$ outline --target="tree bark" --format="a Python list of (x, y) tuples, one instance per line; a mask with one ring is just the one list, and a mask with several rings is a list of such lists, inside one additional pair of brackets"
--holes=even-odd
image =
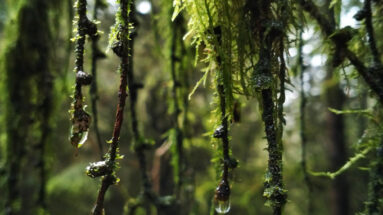
[[(326, 144), (329, 153), (328, 155), (330, 162), (330, 167), (331, 171), (335, 171), (340, 168), (343, 164), (347, 162), (347, 151), (345, 135), (344, 115), (333, 113), (327, 110), (325, 121), (328, 140), (328, 144)], [(343, 174), (336, 177), (331, 183), (331, 188), (330, 192), (331, 200), (331, 215), (345, 215), (349, 214), (349, 187), (347, 179), (347, 174)], [(327, 106), (336, 109), (342, 109), (345, 101), (345, 96), (343, 92), (340, 88), (339, 83), (333, 76), (334, 68), (330, 66), (327, 70), (325, 96)]]

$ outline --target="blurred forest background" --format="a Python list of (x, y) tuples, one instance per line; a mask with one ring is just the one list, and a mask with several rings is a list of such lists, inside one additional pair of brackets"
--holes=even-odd
[[(0, 0), (0, 122), (0, 214), (31, 214), (74, 215), (89, 214), (94, 206), (101, 180), (87, 177), (86, 168), (90, 163), (98, 161), (107, 150), (114, 126), (118, 98), (120, 58), (114, 54), (109, 44), (109, 37), (119, 5), (116, 1), (88, 0), (87, 13), (90, 20), (97, 19), (98, 39), (88, 37), (85, 42), (84, 71), (90, 74), (95, 62), (97, 74), (91, 86), (82, 87), (87, 112), (92, 115), (88, 139), (78, 150), (70, 144), (71, 129), (70, 112), (76, 76), (73, 70), (75, 62), (76, 25), (73, 21), (77, 13), (74, 0)], [(286, 35), (283, 55), (287, 66), (285, 101), (283, 107), (285, 123), (283, 131), (283, 183), (288, 197), (282, 213), (291, 215), (312, 214), (346, 215), (351, 214), (383, 215), (383, 153), (382, 140), (383, 68), (381, 64), (383, 53), (383, 0), (299, 0), (290, 2), (286, 13), (293, 13)], [(135, 107), (139, 133), (151, 146), (143, 151), (146, 170), (142, 166), (132, 130), (131, 103), (130, 96), (133, 88), (129, 88), (119, 143), (119, 154), (123, 155), (115, 172), (120, 181), (108, 190), (105, 199), (105, 214), (214, 214), (214, 195), (221, 173), (221, 145), (212, 137), (220, 123), (217, 117), (217, 92), (213, 74), (208, 74), (212, 63), (206, 58), (206, 45), (187, 34), (195, 23), (190, 21), (206, 2), (213, 9), (222, 1), (194, 1), (200, 6), (190, 9), (193, 1), (149, 0), (136, 0), (133, 27), (130, 31), (135, 34), (133, 62), (137, 99)], [(263, 185), (269, 176), (267, 172), (269, 158), (260, 97), (246, 94), (234, 87), (230, 128), (231, 155), (238, 167), (230, 171), (231, 207), (228, 214), (279, 214), (265, 204), (268, 196)], [(155, 200), (148, 198), (142, 179), (143, 171), (147, 173)], [(250, 7), (248, 1), (229, 0), (230, 13), (236, 13), (235, 6)], [(176, 155), (177, 131), (182, 131), (183, 155)], [(174, 7), (182, 12), (172, 22)], [(182, 164), (177, 166), (177, 156), (182, 156)], [(189, 96), (199, 80), (201, 85)], [(331, 175), (345, 164), (350, 161), (340, 172)], [(371, 29), (376, 38), (371, 41)], [(326, 27), (326, 22), (334, 24)]]

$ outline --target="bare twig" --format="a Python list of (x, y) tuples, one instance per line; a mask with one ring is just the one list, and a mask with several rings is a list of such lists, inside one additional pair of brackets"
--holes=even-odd
[[(106, 55), (98, 48), (99, 34), (98, 34), (93, 37), (92, 38), (92, 66), (91, 73), (94, 79), (90, 87), (91, 100), (92, 108), (92, 114), (94, 123), (94, 129), (96, 136), (98, 146), (101, 159), (102, 159), (103, 155), (103, 143), (102, 143), (99, 129), (98, 124), (98, 115), (97, 102), (98, 98), (97, 75), (97, 60), (101, 59), (106, 57)], [(95, 3), (93, 13), (93, 20), (97, 20), (98, 16), (98, 10), (105, 5), (102, 5), (101, 0), (96, 0)]]

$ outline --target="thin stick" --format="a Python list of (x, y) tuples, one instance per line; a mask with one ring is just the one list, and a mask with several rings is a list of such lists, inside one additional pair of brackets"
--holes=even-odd
[[(103, 158), (103, 146), (98, 125), (98, 114), (97, 103), (98, 97), (97, 76), (97, 60), (106, 56), (100, 51), (98, 47), (99, 35), (98, 35), (92, 38), (92, 66), (91, 73), (94, 79), (90, 87), (91, 100), (92, 108), (92, 113), (94, 125), (94, 129), (96, 136), (98, 146), (101, 159)], [(98, 16), (98, 10), (101, 6), (101, 4), (100, 0), (95, 0), (95, 3), (93, 13), (93, 20), (97, 20)]]
[(307, 214), (313, 214), (313, 206), (312, 197), (313, 187), (308, 173), (307, 166), (307, 143), (306, 130), (305, 119), (306, 113), (305, 115), (306, 103), (307, 101), (304, 89), (304, 77), (305, 67), (303, 63), (303, 53), (302, 51), (304, 43), (302, 36), (303, 31), (301, 28), (299, 34), (298, 55), (298, 59), (300, 86), (300, 98), (301, 96), (300, 105), (300, 127), (301, 149), (301, 165), (304, 177), (305, 182), (308, 190), (308, 205)]
[(374, 28), (372, 22), (372, 15), (371, 0), (365, 0), (364, 3), (364, 7), (363, 9), (365, 13), (365, 22), (368, 38), (369, 47), (370, 47), (373, 58), (374, 64), (377, 65), (381, 65), (381, 62), (379, 56), (380, 56), (377, 48), (374, 33)]
[[(109, 154), (108, 163), (109, 161), (114, 169), (117, 150), (119, 144), (119, 140), (121, 128), (123, 121), (123, 117), (125, 102), (127, 95), (126, 91), (127, 83), (127, 75), (129, 68), (129, 58), (128, 53), (126, 49), (129, 45), (128, 35), (129, 35), (128, 9), (128, 5), (130, 2), (130, 0), (120, 0), (120, 12), (122, 20), (118, 19), (117, 20), (119, 27), (118, 29), (119, 37), (123, 50), (119, 55), (121, 60), (120, 67), (120, 85), (118, 95), (119, 99), (116, 112), (116, 116), (112, 138), (109, 150)], [(107, 191), (108, 187), (116, 182), (116, 178), (114, 170), (102, 178), (102, 184), (98, 194), (97, 200), (94, 208), (92, 212), (93, 215), (102, 215), (104, 210), (104, 198)]]

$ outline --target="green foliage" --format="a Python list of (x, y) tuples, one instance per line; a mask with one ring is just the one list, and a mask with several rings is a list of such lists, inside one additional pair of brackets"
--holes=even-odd
[[(284, 119), (283, 113), (285, 73), (286, 69), (284, 62), (284, 42), (287, 38), (286, 33), (290, 27), (292, 2), (286, 1), (270, 4), (269, 12), (262, 8), (267, 3), (243, 1), (213, 1), (201, 0), (199, 1), (174, 1), (175, 8), (173, 18), (183, 9), (189, 16), (189, 31), (185, 37), (192, 37), (192, 43), (197, 47), (197, 54), (196, 59), (201, 59), (205, 66), (203, 70), (205, 74), (192, 91), (191, 96), (202, 82), (206, 82), (209, 73), (213, 76), (213, 85), (218, 86), (215, 102), (219, 104), (214, 112), (212, 121), (216, 123), (215, 127), (222, 125), (225, 118), (230, 122), (233, 116), (234, 94), (260, 97), (260, 93), (266, 90), (271, 90), (272, 102), (275, 107), (271, 107), (270, 117), (274, 120), (274, 125), (264, 125), (268, 128), (272, 127), (277, 136), (277, 153), (269, 150), (270, 154), (281, 153), (282, 148), (281, 141)], [(223, 149), (219, 149), (212, 161), (219, 164), (219, 156)], [(267, 13), (263, 19), (258, 16), (263, 13)], [(223, 86), (223, 92), (219, 91), (219, 86)], [(260, 25), (256, 26), (257, 21)]]
[[(213, 193), (217, 178), (221, 177), (225, 164), (231, 169), (239, 163), (231, 156), (232, 152), (241, 162), (241, 168), (230, 172), (229, 177), (232, 187), (232, 214), (272, 214), (272, 208), (262, 206), (266, 199), (266, 205), (274, 208), (283, 206), (288, 188), (289, 192), (289, 202), (284, 210), (285, 214), (328, 214), (327, 190), (331, 181), (313, 177), (313, 185), (322, 189), (314, 189), (314, 213), (306, 212), (304, 205), (307, 201), (300, 176), (297, 136), (296, 99), (289, 97), (288, 103), (284, 104), (284, 90), (295, 90), (296, 80), (289, 80), (287, 69), (292, 59), (285, 52), (296, 45), (294, 36), (299, 16), (306, 20), (299, 23), (313, 29), (314, 33), (306, 42), (308, 46), (315, 44), (314, 50), (310, 53), (305, 52), (301, 67), (308, 67), (302, 85), (307, 89), (307, 122), (304, 127), (307, 134), (307, 161), (312, 169), (325, 169), (329, 160), (325, 158), (321, 143), (327, 143), (323, 123), (327, 109), (317, 89), (322, 80), (323, 67), (313, 68), (308, 65), (313, 56), (318, 55), (329, 59), (333, 56), (339, 57), (345, 78), (339, 73), (335, 81), (340, 87), (347, 95), (345, 110), (328, 109), (335, 114), (345, 114), (346, 140), (355, 140), (349, 161), (334, 172), (310, 172), (314, 175), (334, 178), (347, 171), (354, 186), (350, 189), (350, 206), (353, 211), (362, 209), (363, 190), (367, 190), (363, 175), (366, 171), (358, 171), (357, 166), (370, 172), (369, 194), (363, 215), (380, 214), (381, 200), (381, 162), (380, 157), (382, 135), (380, 107), (371, 108), (375, 100), (369, 97), (357, 71), (348, 66), (347, 55), (334, 49), (331, 39), (347, 45), (366, 65), (372, 61), (363, 21), (354, 29), (336, 27), (327, 37), (319, 34), (317, 26), (310, 17), (316, 13), (305, 14), (291, 1), (209, 0), (172, 0), (153, 1), (152, 12), (162, 11), (156, 15), (158, 35), (153, 39), (151, 35), (148, 15), (140, 15), (139, 38), (120, 37), (121, 26), (115, 23), (111, 29), (109, 48), (120, 54), (131, 50), (121, 44), (120, 40), (135, 41), (136, 47), (134, 60), (137, 79), (145, 83), (137, 102), (137, 116), (142, 119), (139, 126), (145, 134), (124, 132), (132, 128), (128, 126), (121, 131), (121, 151), (128, 156), (122, 161), (116, 161), (122, 157), (117, 150), (115, 161), (110, 166), (104, 161), (90, 165), (88, 172), (91, 177), (105, 176), (110, 173), (114, 184), (118, 179), (116, 173), (118, 169), (122, 184), (112, 196), (106, 195), (106, 213), (121, 214), (122, 205), (128, 205), (127, 213), (136, 208), (135, 214), (162, 214), (150, 201), (159, 205), (176, 206), (180, 201), (182, 210), (191, 214), (201, 214), (214, 213)], [(89, 182), (84, 173), (84, 165), (76, 165), (78, 158), (72, 158), (60, 145), (64, 142), (62, 132), (67, 130), (66, 124), (58, 113), (60, 129), (50, 132), (55, 134), (54, 148), (57, 153), (51, 163), (55, 167), (54, 176), (48, 185), (50, 201), (48, 211), (57, 215), (69, 211), (79, 215), (89, 213), (97, 186), (94, 181)], [(164, 154), (165, 174), (161, 179), (171, 187), (160, 187), (160, 192), (173, 193), (173, 184), (182, 182), (183, 190), (178, 201), (174, 202), (174, 195), (159, 197), (148, 189), (144, 190), (145, 195), (139, 194), (142, 188), (138, 184), (150, 185), (149, 177), (143, 179), (136, 176), (150, 171), (144, 168), (151, 166), (152, 154), (144, 151), (148, 149), (155, 149), (163, 142), (171, 145), (170, 151), (172, 168), (167, 165), (168, 154)], [(38, 103), (36, 80), (24, 81), (30, 77), (28, 73), (20, 82), (29, 90), (24, 93), (30, 97), (22, 102), (33, 104), (31, 109), (25, 109), (24, 113), (11, 112), (12, 122), (0, 126), (0, 161), (8, 154), (5, 150), (6, 140), (5, 129), (18, 127), (23, 140), (34, 141), (45, 132), (37, 128), (44, 123), (39, 119), (37, 124), (29, 125), (23, 124), (25, 116), (32, 113)], [(104, 80), (100, 88), (100, 129), (102, 136), (111, 131), (112, 120), (115, 115), (110, 108), (116, 95), (114, 88), (115, 77), (107, 73), (118, 58), (110, 58), (106, 63), (100, 63), (100, 79)], [(330, 0), (319, 10), (323, 13), (332, 10), (337, 26), (342, 11), (361, 5), (360, 1)], [(212, 138), (227, 118), (233, 152), (229, 149), (230, 160), (224, 160), (224, 149), (221, 139)], [(19, 29), (15, 25), (7, 27), (6, 41), (0, 44), (0, 49), (6, 51), (11, 46), (18, 47)], [(381, 2), (373, 1), (374, 25), (377, 39), (382, 37)], [(4, 112), (10, 100), (7, 85), (2, 88), (0, 112)], [(94, 145), (86, 144), (80, 159), (94, 160)], [(102, 25), (109, 27), (114, 16), (112, 7), (102, 14)], [(239, 124), (235, 119), (236, 104), (239, 100), (243, 118)], [(154, 40), (158, 42), (162, 52), (160, 58), (152, 55)], [(132, 151), (144, 154), (144, 164), (138, 163)], [(55, 25), (54, 38), (68, 30)], [(50, 15), (56, 17), (49, 22), (56, 23), (63, 18), (49, 10)], [(14, 0), (10, 8), (29, 1)], [(56, 62), (56, 70), (65, 70), (66, 66)], [(181, 156), (179, 149), (180, 138), (185, 153)], [(107, 39), (101, 38), (100, 45), (107, 47)], [(22, 201), (15, 200), (13, 206), (22, 207)], [(32, 177), (25, 182), (36, 185), (36, 180)], [(266, 138), (262, 130), (262, 117), (265, 122)], [(286, 128), (283, 105), (288, 113)], [(6, 85), (5, 76), (1, 72), (0, 81)], [(129, 31), (134, 32), (132, 23), (120, 22), (129, 25)], [(189, 80), (195, 81), (194, 89), (187, 84)], [(193, 68), (191, 56), (195, 54), (196, 64)], [(265, 148), (265, 140), (269, 141), (267, 149), (270, 155), (269, 159)], [(270, 2), (268, 9), (262, 8), (264, 2)], [(223, 86), (223, 93), (217, 92), (217, 86)], [(88, 140), (93, 144), (94, 138), (90, 132)], [(24, 158), (19, 165), (28, 168)], [(2, 61), (0, 65), (19, 65)], [(378, 39), (377, 44), (380, 51), (383, 43)], [(0, 168), (0, 180), (5, 181), (3, 173)], [(74, 42), (85, 38), (80, 36), (75, 36)], [(106, 153), (105, 159), (110, 161), (111, 153)], [(126, 199), (139, 195), (127, 204)], [(282, 152), (287, 165), (282, 165)], [(267, 159), (272, 160), (272, 165), (267, 167)], [(124, 15), (119, 12), (116, 23)], [(64, 91), (59, 97), (68, 98)], [(186, 167), (181, 158), (188, 159)], [(282, 148), (282, 134), (286, 147)], [(40, 208), (35, 214), (46, 212)], [(184, 24), (188, 21), (188, 34)], [(28, 52), (34, 60), (36, 54)], [(157, 182), (153, 181), (153, 188), (157, 188)], [(28, 146), (26, 151), (36, 151)], [(262, 181), (262, 171), (267, 168)], [(310, 4), (310, 0), (298, 1)], [(57, 48), (62, 56), (63, 48)], [(153, 140), (147, 140), (146, 135), (151, 136)], [(366, 105), (358, 104), (365, 99)], [(86, 137), (85, 132), (77, 138)], [(259, 110), (264, 116), (256, 115)], [(56, 41), (62, 47), (63, 41)], [(198, 50), (194, 54), (192, 46)], [(17, 56), (17, 52), (12, 52), (12, 56)], [(130, 91), (129, 96), (134, 95), (134, 91)], [(265, 20), (260, 18), (267, 13)], [(368, 121), (368, 128), (363, 122)], [(13, 9), (14, 16), (18, 11)]]

